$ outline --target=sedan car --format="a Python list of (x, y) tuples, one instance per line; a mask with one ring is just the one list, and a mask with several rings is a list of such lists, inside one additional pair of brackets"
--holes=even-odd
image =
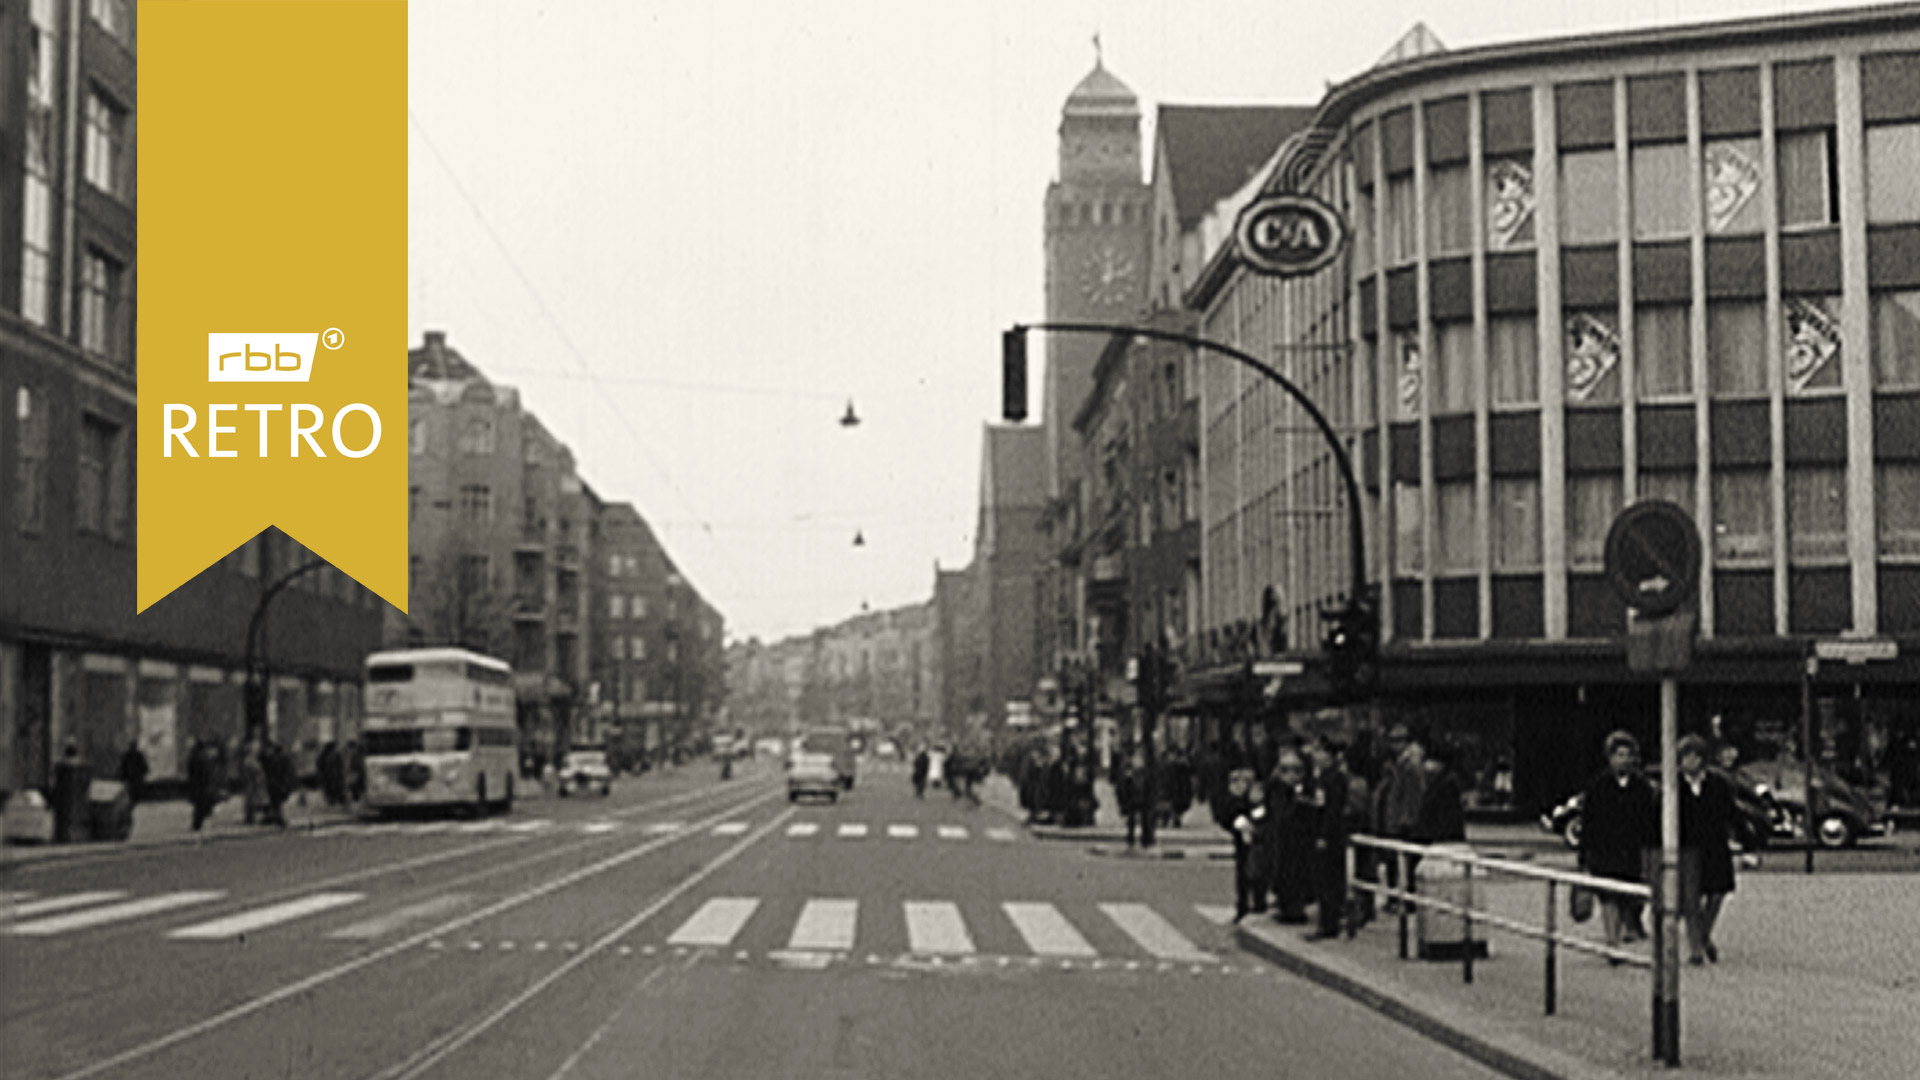
[(558, 772), (560, 795), (565, 796), (575, 792), (585, 792), (596, 790), (603, 796), (610, 796), (612, 772), (603, 750), (573, 750), (565, 756)]
[[(1816, 766), (1813, 786), (1818, 814), (1811, 833), (1822, 847), (1841, 848), (1853, 846), (1861, 839), (1889, 834), (1891, 827), (1864, 794), (1829, 769)], [(1748, 763), (1736, 771), (1741, 783), (1779, 808), (1774, 825), (1774, 836), (1803, 843), (1807, 836), (1806, 765), (1800, 761), (1776, 761)]]
[(831, 754), (799, 749), (789, 756), (786, 765), (789, 798), (790, 802), (797, 802), (802, 795), (824, 795), (829, 802), (836, 802), (842, 787), (841, 777)]

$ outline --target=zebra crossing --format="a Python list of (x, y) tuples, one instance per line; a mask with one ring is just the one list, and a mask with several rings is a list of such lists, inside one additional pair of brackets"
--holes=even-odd
[[(1193, 940), (1168, 914), (1144, 903), (1124, 901), (1064, 906), (1041, 900), (959, 902), (942, 899), (872, 902), (846, 897), (814, 897), (799, 901), (740, 896), (706, 898), (662, 938), (639, 937), (620, 954), (703, 953), (792, 967), (818, 968), (864, 956), (911, 964), (950, 962), (989, 965), (1113, 966), (1117, 970), (1221, 969), (1226, 963)], [(331, 941), (364, 943), (420, 930), (471, 908), (481, 898), (469, 893), (449, 893), (370, 913), (379, 900), (361, 892), (321, 891), (222, 912), (217, 905), (229, 894), (211, 889), (170, 891), (139, 897), (120, 890), (93, 890), (53, 896), (0, 895), (0, 937), (61, 938), (133, 925), (186, 949), (192, 943), (230, 942), (271, 931)], [(577, 941), (463, 939), (425, 941), (421, 948), (467, 952), (576, 950)], [(1192, 910), (1202, 924), (1218, 924), (1220, 912), (1199, 904)]]
[[(639, 823), (601, 818), (562, 822), (547, 818), (517, 820), (486, 819), (466, 822), (442, 821), (413, 822), (391, 821), (358, 823), (329, 829), (324, 835), (353, 836), (466, 836), (496, 834), (521, 835), (554, 833), (599, 836), (630, 832), (649, 837), (679, 833), (691, 828), (687, 822), (672, 820)], [(843, 822), (828, 827), (817, 821), (797, 821), (788, 826), (784, 834), (787, 839), (831, 838), (841, 840), (864, 840), (870, 837), (903, 840), (935, 839), (945, 842), (960, 842), (978, 839), (998, 843), (1014, 842), (1019, 836), (1014, 828), (1002, 826), (979, 828), (948, 824), (926, 827), (910, 823)], [(712, 825), (708, 831), (716, 837), (738, 837), (752, 829), (753, 822), (737, 820)]]

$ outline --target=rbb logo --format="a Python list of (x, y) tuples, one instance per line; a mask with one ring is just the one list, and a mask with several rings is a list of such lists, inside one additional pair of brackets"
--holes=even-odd
[[(309, 382), (317, 346), (338, 350), (344, 343), (344, 333), (336, 327), (321, 333), (208, 333), (208, 382)], [(206, 457), (238, 457), (239, 451), (220, 447), (220, 436), (238, 433), (236, 426), (222, 425), (223, 413), (243, 410), (257, 414), (257, 457), (271, 457), (271, 414), (286, 410), (289, 457), (300, 457), (303, 442), (314, 457), (327, 457), (314, 436), (327, 427), (325, 413), (319, 406), (306, 403), (206, 404)], [(377, 411), (364, 403), (353, 403), (340, 408), (331, 421), (333, 451), (348, 458), (365, 458), (378, 447), (382, 426)], [(199, 413), (192, 404), (168, 403), (163, 405), (163, 457), (172, 458), (176, 441), (188, 457), (201, 457), (190, 437), (198, 425)], [(342, 422), (357, 413), (365, 415), (371, 427), (364, 446), (354, 447), (343, 437)]]
[(1323, 268), (1337, 256), (1345, 241), (1347, 227), (1336, 210), (1317, 199), (1305, 195), (1283, 194), (1263, 197), (1249, 204), (1236, 222), (1236, 238), (1243, 261), (1258, 273), (1281, 276), (1305, 275)]
[(331, 328), (323, 333), (208, 333), (208, 378), (210, 382), (306, 382), (310, 380), (316, 347), (323, 339), (328, 349), (338, 349), (344, 342), (344, 335), (338, 328)]

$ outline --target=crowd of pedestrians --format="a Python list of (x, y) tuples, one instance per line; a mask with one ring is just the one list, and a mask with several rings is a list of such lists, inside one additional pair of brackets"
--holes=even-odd
[[(186, 794), (193, 811), (192, 830), (198, 833), (223, 801), (233, 794), (239, 794), (244, 824), (286, 827), (285, 805), (302, 784), (293, 756), (280, 744), (261, 735), (228, 745), (216, 740), (196, 739), (189, 750), (186, 773)], [(351, 806), (365, 797), (365, 763), (357, 739), (343, 744), (331, 741), (323, 746), (314, 762), (322, 796), (328, 806)]]

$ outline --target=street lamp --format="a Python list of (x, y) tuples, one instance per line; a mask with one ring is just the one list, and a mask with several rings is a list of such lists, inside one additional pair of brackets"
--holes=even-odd
[(250, 738), (264, 733), (268, 717), (268, 696), (270, 684), (270, 660), (267, 655), (264, 638), (267, 612), (271, 601), (294, 580), (328, 564), (323, 560), (314, 559), (289, 571), (276, 580), (264, 590), (255, 608), (248, 627), (243, 664), (246, 673), (245, 694), (245, 717), (246, 735)]

